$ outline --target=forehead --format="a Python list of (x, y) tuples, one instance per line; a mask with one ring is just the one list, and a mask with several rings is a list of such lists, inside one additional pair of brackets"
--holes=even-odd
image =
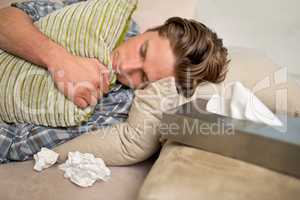
[(149, 41), (148, 42), (148, 45), (146, 59), (144, 63), (144, 70), (150, 80), (158, 80), (166, 77), (171, 76), (174, 74), (175, 59), (169, 40), (167, 38), (159, 36), (160, 35), (156, 32), (147, 32), (143, 34), (146, 34), (145, 40)]

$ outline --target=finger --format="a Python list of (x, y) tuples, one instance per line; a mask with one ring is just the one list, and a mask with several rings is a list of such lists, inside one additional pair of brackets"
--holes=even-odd
[(97, 80), (92, 81), (93, 86), (98, 89), (100, 89), (100, 84), (101, 86), (100, 79), (100, 78)]
[(96, 79), (96, 80), (93, 81), (93, 84), (96, 88), (104, 90), (109, 84), (109, 70), (104, 66), (100, 65), (98, 66), (97, 66), (99, 70), (99, 75)]
[(80, 96), (82, 98), (90, 105), (96, 105), (98, 100), (99, 92), (95, 87), (92, 87), (88, 88), (81, 88), (77, 89), (76, 94), (76, 96)]
[(64, 94), (66, 97), (72, 101), (73, 101), (74, 97), (73, 88), (73, 84), (69, 82), (65, 82), (61, 81), (60, 82), (56, 82), (56, 86), (60, 92)]
[(80, 88), (76, 89), (76, 91), (75, 96), (78, 96), (85, 100), (85, 102), (89, 105), (91, 105), (91, 97), (92, 95), (88, 88)]
[(100, 96), (100, 92), (99, 88), (95, 88), (92, 92), (92, 96), (96, 98), (98, 101), (98, 99)]
[(100, 65), (101, 64), (99, 60), (95, 58), (91, 58), (89, 59), (95, 63), (95, 65)]
[(108, 69), (106, 68), (102, 70), (101, 69), (100, 75), (101, 73), (104, 83), (109, 84), (109, 76), (110, 74)]
[(103, 73), (101, 73), (101, 79), (100, 77), (101, 82), (100, 89), (102, 92), (103, 93), (107, 93), (109, 90), (109, 84), (110, 86), (109, 79), (109, 73), (105, 72)]
[(90, 97), (90, 105), (94, 106), (95, 105), (96, 105), (98, 100), (99, 94), (99, 89), (97, 88), (90, 88), (89, 93), (90, 91), (91, 96)]
[(91, 101), (90, 105), (93, 106), (95, 106), (97, 103), (97, 98), (96, 97), (92, 95), (91, 97)]
[(75, 96), (74, 102), (77, 106), (83, 109), (87, 107), (88, 105), (88, 104), (82, 97), (78, 96), (76, 98)]

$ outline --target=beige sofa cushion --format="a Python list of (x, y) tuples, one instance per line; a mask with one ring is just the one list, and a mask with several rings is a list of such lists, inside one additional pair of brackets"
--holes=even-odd
[(114, 167), (110, 167), (111, 171), (111, 178), (106, 182), (103, 181), (97, 182), (91, 187), (87, 188), (81, 188), (74, 184), (68, 179), (65, 179), (63, 171), (59, 170), (57, 164), (48, 169), (42, 172), (33, 171), (34, 161), (18, 162), (14, 162), (0, 165), (0, 199), (3, 200), (103, 200), (101, 199), (110, 200), (132, 200), (136, 199), (140, 188), (145, 178), (153, 163), (153, 158), (142, 163), (130, 166)]
[(195, 200), (203, 199), (216, 200), (228, 200), (255, 199), (266, 200), (285, 199), (294, 200), (299, 199), (300, 191), (300, 180), (295, 178), (291, 177), (257, 166), (229, 158), (216, 154), (174, 143), (167, 142), (163, 148), (158, 159), (153, 166), (146, 179), (139, 194), (139, 200), (180, 200), (184, 199)]

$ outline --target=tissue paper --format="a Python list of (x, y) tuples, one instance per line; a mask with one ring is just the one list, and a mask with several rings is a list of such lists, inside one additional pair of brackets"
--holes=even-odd
[(228, 100), (219, 95), (213, 95), (207, 104), (206, 109), (207, 111), (221, 115), (228, 116), (232, 117), (232, 118), (244, 120), (248, 120), (260, 123), (264, 123), (271, 126), (283, 126), (282, 122), (248, 89), (239, 82), (235, 82), (231, 87), (231, 96)]
[(95, 158), (94, 155), (87, 153), (81, 153), (77, 151), (73, 152), (69, 152), (68, 155), (68, 160), (63, 164), (59, 166), (59, 169), (63, 170), (65, 172), (64, 177), (70, 179), (70, 181), (82, 187), (88, 187), (93, 185), (97, 180), (101, 180), (106, 181), (110, 178), (111, 172), (109, 168), (107, 168), (104, 162), (101, 158)]
[(55, 164), (58, 158), (59, 154), (49, 149), (43, 147), (42, 149), (41, 147), (41, 151), (34, 155), (35, 164), (34, 166), (34, 170), (38, 171), (42, 171), (44, 169), (48, 168), (54, 164)]

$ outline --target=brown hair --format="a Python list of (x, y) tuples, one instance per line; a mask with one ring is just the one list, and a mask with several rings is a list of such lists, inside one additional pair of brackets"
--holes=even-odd
[(175, 77), (177, 85), (182, 92), (184, 96), (189, 97), (193, 95), (197, 86), (201, 83), (206, 82), (210, 82), (217, 83), (222, 82), (225, 78), (227, 70), (227, 65), (229, 62), (227, 59), (227, 50), (223, 45), (222, 39), (218, 38), (217, 34), (201, 23), (194, 20), (190, 20), (178, 17), (172, 17), (166, 21), (163, 25), (147, 30), (148, 31), (158, 31), (159, 35), (163, 37), (167, 37), (169, 40), (174, 54), (176, 58), (175, 71)]

